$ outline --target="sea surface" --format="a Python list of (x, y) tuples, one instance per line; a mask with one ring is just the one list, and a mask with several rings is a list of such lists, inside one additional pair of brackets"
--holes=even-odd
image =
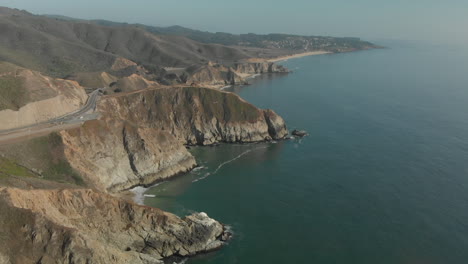
[(386, 41), (377, 43), (389, 48), (342, 54), (313, 56), (290, 60), (282, 63), (295, 72), (288, 75), (264, 75), (253, 80), (251, 85), (231, 89), (259, 107), (273, 109), (285, 119), (290, 129), (306, 129), (311, 135), (302, 139), (247, 145), (222, 145), (218, 147), (196, 147), (191, 150), (202, 167), (193, 172), (152, 188), (146, 193), (155, 194), (157, 198), (146, 198), (145, 203), (183, 216), (195, 211), (202, 212), (232, 227), (234, 239), (220, 251), (189, 259), (187, 263), (214, 263), (218, 264), (241, 263), (396, 264), (457, 264), (468, 263), (468, 52), (466, 48), (414, 42)]

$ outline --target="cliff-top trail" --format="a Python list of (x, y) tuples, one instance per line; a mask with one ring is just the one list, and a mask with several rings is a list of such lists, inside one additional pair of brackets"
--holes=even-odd
[(284, 120), (272, 110), (259, 109), (235, 94), (219, 90), (224, 86), (248, 84), (248, 79), (257, 74), (287, 73), (288, 69), (273, 62), (293, 56), (356, 51), (378, 47), (371, 43), (352, 38), (313, 37), (277, 34), (263, 35), (222, 35), (177, 27), (166, 28), (124, 24), (101, 20), (82, 20), (57, 16), (40, 16), (19, 10), (0, 7), (0, 208), (0, 263), (161, 263), (171, 257), (184, 257), (218, 249), (231, 237), (224, 225), (202, 213), (195, 213), (184, 218), (157, 209), (139, 205), (126, 198), (125, 192), (135, 186), (146, 186), (189, 171), (198, 164), (185, 146), (224, 143), (246, 143), (284, 139), (289, 133)]

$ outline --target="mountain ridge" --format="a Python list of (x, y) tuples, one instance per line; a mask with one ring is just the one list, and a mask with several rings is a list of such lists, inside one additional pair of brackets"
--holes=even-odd
[[(36, 15), (20, 10), (0, 8), (0, 29), (3, 33), (0, 42), (0, 60), (12, 63), (22, 67), (37, 71), (52, 77), (76, 80), (83, 86), (94, 88), (85, 85), (101, 83), (110, 88), (111, 84), (118, 83), (124, 86), (106, 90), (110, 93), (126, 90), (133, 90), (126, 84), (138, 82), (140, 87), (147, 87), (149, 83), (158, 83), (164, 85), (180, 84), (205, 86), (219, 88), (228, 85), (247, 83), (245, 72), (235, 71), (230, 67), (242, 69), (250, 66), (239, 67), (235, 65), (248, 63), (259, 59), (265, 61), (294, 54), (316, 51), (335, 53), (377, 48), (374, 44), (355, 38), (342, 38), (277, 34), (259, 35), (250, 33), (238, 35), (220, 32), (213, 33), (176, 26), (166, 27), (157, 27), (140, 24), (131, 24), (100, 20), (85, 20), (53, 15)], [(223, 76), (215, 80), (207, 74), (207, 79), (194, 78), (190, 75), (214, 64), (220, 65), (221, 72), (213, 72), (212, 76)], [(122, 59), (131, 62), (116, 72), (113, 66)], [(117, 81), (121, 78), (127, 78), (135, 74), (132, 80)], [(102, 78), (103, 74), (110, 74), (109, 78)], [(133, 80), (139, 76), (144, 79)]]
[[(235, 34), (226, 32), (213, 32), (189, 28), (180, 25), (164, 26), (157, 26), (138, 23), (117, 22), (109, 20), (97, 19), (89, 19), (89, 20), (57, 15), (52, 15), (46, 14), (43, 16), (70, 21), (79, 21), (98, 24), (100, 25), (109, 26), (131, 27), (142, 28), (148, 31), (156, 34), (160, 34), (184, 36), (196, 41), (204, 43), (215, 43), (225, 45), (242, 46), (241, 44), (251, 44), (245, 46), (260, 47), (266, 47), (259, 44), (262, 39), (271, 39), (269, 40), (285, 38), (298, 38), (334, 39), (340, 41), (354, 41), (358, 42), (363, 40), (357, 37), (338, 37), (314, 35), (304, 35), (280, 33), (268, 33), (264, 34), (248, 33)], [(362, 45), (367, 45), (370, 47), (380, 47), (369, 42), (363, 41)]]

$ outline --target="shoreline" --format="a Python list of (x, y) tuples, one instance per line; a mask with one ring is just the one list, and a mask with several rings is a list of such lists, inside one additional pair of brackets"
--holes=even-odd
[[(330, 54), (334, 54), (334, 52), (324, 51), (312, 51), (308, 52), (298, 53), (295, 54), (282, 56), (268, 59), (266, 58), (251, 58), (246, 60), (245, 62), (252, 63), (275, 63), (289, 60), (290, 59), (300, 58), (302, 57), (320, 55)], [(249, 85), (247, 84), (221, 84), (217, 85), (201, 85), (200, 87), (211, 88), (223, 91), (230, 88), (234, 86), (238, 86)], [(252, 74), (240, 74), (241, 77), (245, 79), (245, 81), (251, 80), (265, 73), (254, 73)]]
[[(127, 191), (131, 192), (133, 202), (138, 203), (136, 204), (144, 205), (146, 191), (164, 182), (159, 182), (149, 186), (139, 185), (135, 186)], [(322, 55), (329, 54), (333, 54), (333, 52), (323, 51), (310, 51), (312, 52), (307, 52), (278, 57), (270, 59), (263, 59), (263, 61), (270, 62), (275, 62), (286, 61), (284, 60), (299, 58), (309, 56)], [(218, 86), (214, 85), (211, 87), (207, 87), (214, 89), (223, 91), (237, 85), (220, 85)], [(244, 76), (245, 80), (251, 80), (262, 75), (261, 73), (255, 73), (253, 74), (249, 74)], [(185, 173), (188, 173), (193, 170), (191, 170)], [(186, 175), (184, 173), (181, 175)], [(171, 180), (170, 178), (166, 180)], [(208, 86), (203, 86), (206, 87)], [(291, 138), (286, 138), (289, 139)]]
[(290, 59), (299, 58), (309, 56), (321, 55), (328, 54), (332, 54), (332, 52), (324, 51), (310, 51), (312, 52), (307, 52), (290, 55), (269, 59), (265, 60), (268, 62), (277, 62), (284, 61)]

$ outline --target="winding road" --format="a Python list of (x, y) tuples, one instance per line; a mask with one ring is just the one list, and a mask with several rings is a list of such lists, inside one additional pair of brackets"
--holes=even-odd
[(102, 87), (89, 94), (87, 102), (80, 109), (62, 116), (45, 121), (21, 127), (4, 130), (0, 130), (0, 145), (3, 145), (20, 141), (48, 134), (49, 133), (79, 126), (86, 121), (97, 119), (99, 114), (96, 110), (97, 103), (102, 92)]

